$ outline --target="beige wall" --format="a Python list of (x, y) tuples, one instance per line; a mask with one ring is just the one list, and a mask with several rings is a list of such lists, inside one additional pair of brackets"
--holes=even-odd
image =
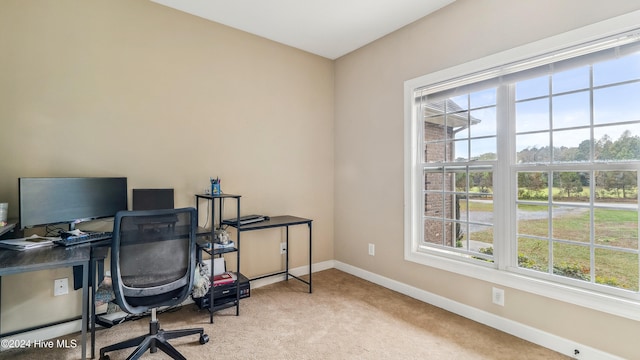
[[(9, 217), (17, 217), (17, 178), (29, 176), (127, 176), (129, 188), (174, 187), (176, 207), (195, 206), (194, 194), (203, 192), (211, 175), (221, 177), (223, 191), (242, 195), (242, 213), (289, 214), (314, 219), (314, 263), (333, 259), (333, 61), (303, 52), (144, 0), (32, 0), (2, 0), (0, 6), (0, 201), (10, 202)], [(52, 298), (53, 279), (71, 275), (67, 269), (4, 277), (2, 283), (2, 332), (80, 314), (77, 294)], [(250, 276), (281, 269), (279, 246), (281, 231), (245, 233), (242, 246), (243, 272)], [(292, 250), (292, 267), (306, 265), (306, 229), (292, 229), (292, 241), (301, 238), (300, 248)], [(109, 228), (112, 223), (98, 224)]]
[[(403, 255), (403, 81), (444, 69), (632, 11), (640, 9), (640, 3), (635, 0), (618, 1), (580, 0), (458, 0), (451, 5), (336, 61), (335, 178), (335, 250), (336, 260), (506, 318), (625, 358), (637, 358), (637, 336), (640, 332), (639, 323), (508, 288), (506, 307), (496, 307), (491, 302), (491, 284), (405, 261)], [(368, 242), (376, 245), (376, 257), (367, 255)]]

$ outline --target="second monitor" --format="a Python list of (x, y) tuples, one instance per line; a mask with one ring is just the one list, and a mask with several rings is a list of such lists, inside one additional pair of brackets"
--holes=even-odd
[(170, 188), (165, 189), (132, 189), (132, 210), (145, 210), (168, 209), (174, 209), (174, 189)]

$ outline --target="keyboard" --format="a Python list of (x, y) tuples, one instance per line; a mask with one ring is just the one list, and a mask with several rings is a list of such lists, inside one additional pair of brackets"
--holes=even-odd
[(58, 240), (54, 240), (54, 244), (65, 246), (70, 246), (87, 243), (94, 242), (102, 240), (111, 239), (113, 232), (90, 232), (92, 233), (87, 233), (79, 235), (71, 235), (65, 238)]

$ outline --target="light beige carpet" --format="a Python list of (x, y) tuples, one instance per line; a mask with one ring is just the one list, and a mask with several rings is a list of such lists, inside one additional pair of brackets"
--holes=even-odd
[[(159, 315), (161, 326), (167, 329), (204, 327), (211, 340), (207, 345), (199, 345), (197, 335), (170, 341), (189, 359), (376, 359), (569, 359), (560, 354), (368, 282), (335, 269), (331, 269), (313, 274), (314, 293), (309, 295), (306, 285), (294, 280), (279, 283), (252, 290), (251, 297), (241, 301), (240, 316), (235, 316), (235, 308), (215, 313), (213, 324), (209, 324), (208, 312), (193, 305), (186, 306), (176, 311)], [(100, 347), (148, 332), (148, 317), (97, 331), (96, 358)], [(53, 349), (14, 350), (0, 354), (1, 359), (80, 359), (80, 348), (71, 350)], [(125, 359), (133, 349), (110, 353), (111, 360)], [(144, 354), (143, 359), (168, 359), (165, 354)], [(80, 339), (79, 335), (68, 338)]]

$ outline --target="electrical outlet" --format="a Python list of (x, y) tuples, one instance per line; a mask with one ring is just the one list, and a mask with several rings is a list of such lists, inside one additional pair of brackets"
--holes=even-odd
[(370, 256), (374, 256), (375, 254), (375, 245), (371, 243), (369, 243), (368, 246), (368, 253)]
[(493, 303), (500, 306), (504, 306), (505, 297), (503, 288), (501, 289), (493, 287), (492, 292), (492, 299)]
[(282, 242), (284, 243), (280, 243), (280, 254), (285, 254), (287, 251), (286, 243)]
[(54, 296), (58, 296), (67, 294), (69, 293), (68, 278), (64, 278), (62, 279), (58, 279), (54, 280)]

